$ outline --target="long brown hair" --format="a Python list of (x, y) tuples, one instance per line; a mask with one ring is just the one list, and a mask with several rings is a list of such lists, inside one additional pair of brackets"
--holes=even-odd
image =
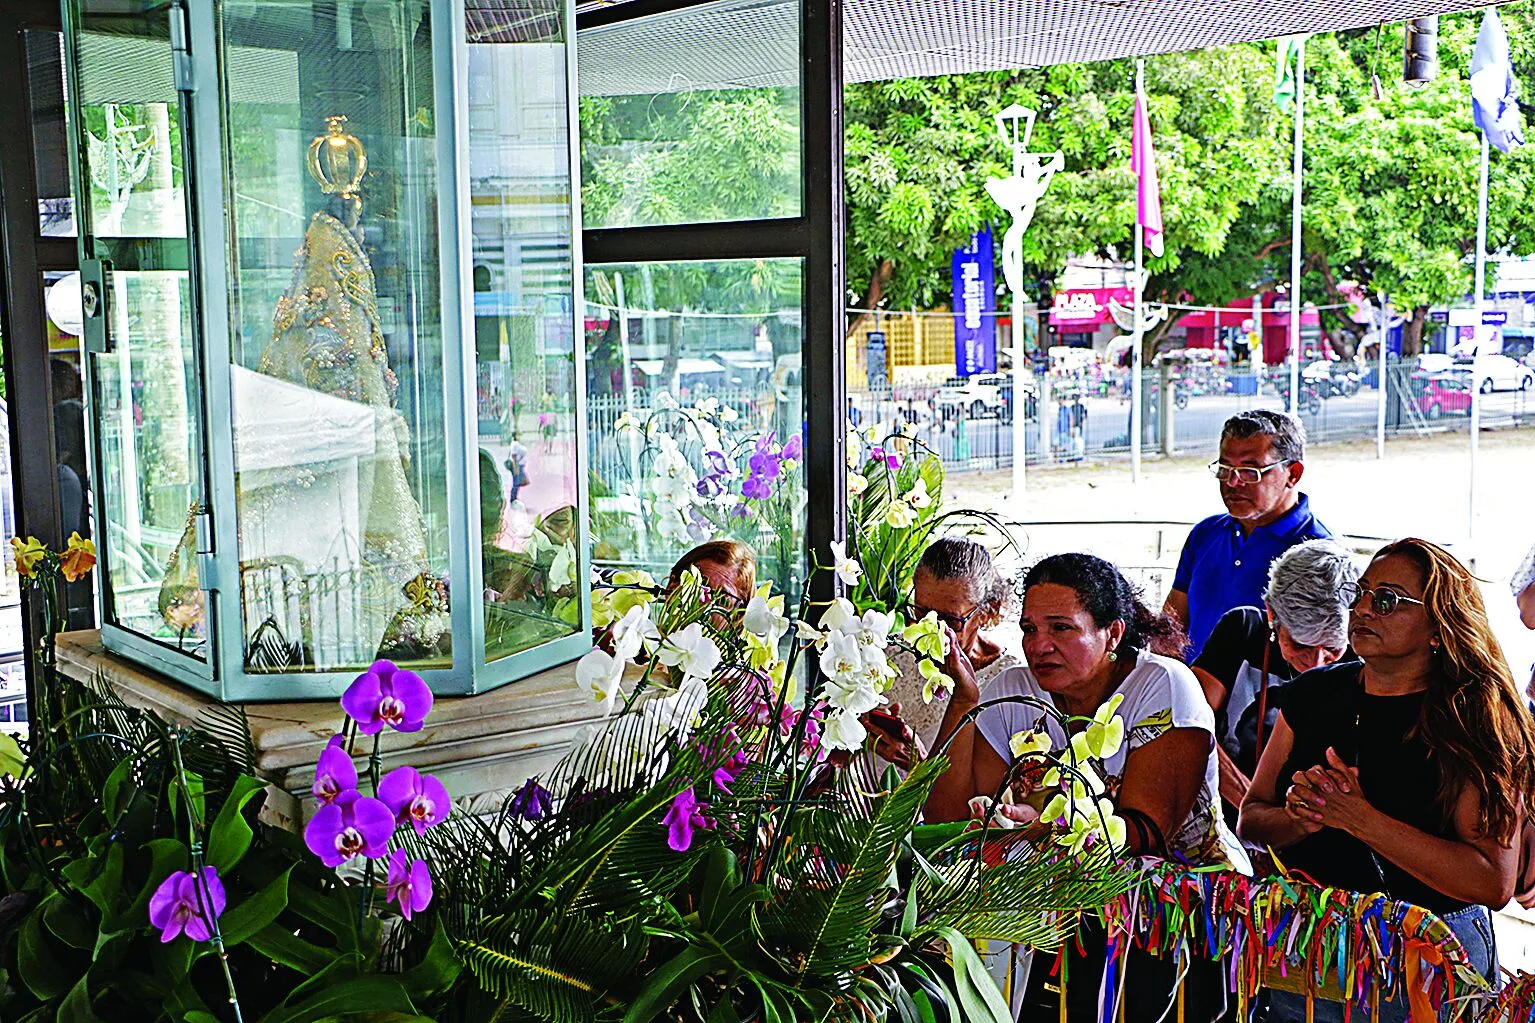
[(756, 571), (757, 565), (755, 553), (751, 547), (739, 541), (728, 539), (718, 539), (702, 543), (688, 551), (676, 562), (671, 571), (669, 586), (676, 587), (688, 569), (704, 563), (712, 563), (722, 566), (730, 576), (740, 593), (751, 595), (756, 587)]
[(1505, 845), (1514, 839), (1521, 816), (1535, 811), (1535, 740), (1529, 715), (1502, 650), (1491, 629), (1476, 580), (1454, 556), (1437, 545), (1418, 538), (1406, 538), (1385, 546), (1374, 559), (1400, 554), (1418, 566), (1424, 577), (1424, 607), (1440, 641), (1437, 670), (1416, 730), (1443, 766), (1437, 801), (1448, 820), (1459, 794), (1469, 785), (1479, 796), (1478, 830)]

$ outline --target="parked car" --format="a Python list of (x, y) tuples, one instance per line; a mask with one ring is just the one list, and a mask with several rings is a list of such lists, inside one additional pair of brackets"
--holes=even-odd
[(950, 377), (938, 391), (937, 402), (941, 413), (947, 418), (962, 414), (972, 418), (1001, 415), (1003, 403), (1001, 391), (1004, 383), (1010, 383), (1009, 377), (998, 374), (981, 374), (968, 377)]
[(1421, 378), (1421, 388), (1416, 395), (1416, 401), (1419, 411), (1429, 420), (1436, 420), (1450, 414), (1465, 414), (1469, 412), (1471, 404), (1470, 378), (1466, 373), (1434, 373)]
[[(998, 414), (999, 421), (1004, 424), (1011, 424), (1013, 420), (1013, 383), (1011, 377), (1005, 377), (999, 388), (1001, 404)], [(1023, 400), (1024, 422), (1036, 420), (1038, 416), (1038, 395), (1033, 383), (1025, 383)]]
[(1497, 390), (1527, 390), (1535, 386), (1535, 370), (1506, 355), (1498, 354), (1483, 354), (1475, 357), (1475, 374), (1479, 391), (1484, 394)]

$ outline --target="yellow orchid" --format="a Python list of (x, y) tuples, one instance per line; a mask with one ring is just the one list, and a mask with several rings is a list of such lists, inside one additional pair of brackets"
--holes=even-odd
[(654, 578), (647, 572), (639, 570), (615, 572), (613, 583), (617, 589), (612, 590), (610, 600), (615, 618), (621, 617), (633, 607), (652, 601), (656, 598), (656, 584)]
[(1084, 732), (1079, 734), (1085, 737), (1085, 745), (1092, 756), (1100, 760), (1107, 759), (1119, 751), (1125, 737), (1124, 719), (1116, 713), (1124, 698), (1123, 693), (1117, 693), (1096, 711)]
[(902, 636), (905, 641), (912, 644), (919, 655), (934, 661), (941, 661), (946, 656), (945, 637), (937, 619), (936, 612), (930, 611), (924, 618), (905, 627), (902, 632)]
[(848, 496), (852, 498), (856, 498), (862, 495), (866, 490), (868, 486), (868, 481), (866, 477), (860, 473), (850, 471), (847, 475), (847, 486)]
[(1044, 754), (1050, 752), (1052, 745), (1050, 737), (1044, 730), (1019, 732), (1011, 736), (1009, 743), (1010, 752), (1015, 759), (1022, 758), (1026, 756)]
[(910, 505), (903, 501), (894, 501), (890, 505), (885, 517), (885, 524), (894, 529), (905, 529), (916, 522), (917, 517)]
[(96, 563), (97, 555), (95, 544), (90, 540), (81, 537), (78, 531), (74, 531), (68, 539), (65, 551), (61, 559), (61, 571), (68, 582), (75, 582), (90, 572)]
[(13, 537), (10, 542), (12, 547), (17, 574), (22, 578), (31, 578), (35, 569), (48, 553), (46, 547), (35, 537), (29, 536), (24, 540), (19, 537)]
[(947, 700), (952, 693), (952, 682), (935, 662), (924, 658), (918, 663), (919, 671), (924, 680), (924, 685), (922, 695), (924, 702), (930, 704), (936, 699)]

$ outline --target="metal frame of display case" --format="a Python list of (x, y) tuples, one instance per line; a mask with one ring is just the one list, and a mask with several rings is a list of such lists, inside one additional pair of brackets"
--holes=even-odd
[[(567, 92), (566, 131), (571, 193), (571, 298), (578, 523), (576, 573), (582, 618), (574, 633), (491, 661), (486, 657), (479, 515), (470, 496), (478, 493), (478, 459), (469, 458), (478, 424), (468, 325), (473, 323), (468, 156), (467, 38), (464, 0), (430, 0), (438, 180), (437, 226), (442, 297), (443, 393), (449, 538), (450, 615), (453, 640), (453, 667), (417, 670), (439, 696), (482, 692), (577, 658), (590, 648), (591, 592), (583, 584), (590, 566), (588, 511), (584, 352), (580, 342), (582, 249), (574, 2), (564, 3), (564, 48)], [(334, 698), (356, 672), (247, 672), (244, 663), (244, 624), (239, 603), (238, 554), (228, 291), (227, 185), (216, 24), (211, 0), (191, 0), (186, 4), (188, 59), (186, 80), (178, 82), (188, 185), (194, 347), (200, 360), (205, 506), (211, 513), (210, 536), (199, 535), (199, 582), (207, 594), (207, 658), (205, 663), (101, 618), (104, 644), (125, 656), (228, 701)], [(66, 7), (66, 37), (73, 48), (75, 14)], [(78, 138), (71, 136), (72, 159), (79, 194)], [(109, 579), (107, 544), (102, 544), (102, 580)]]
[[(593, 264), (797, 257), (803, 261), (802, 303), (804, 322), (803, 355), (807, 557), (828, 554), (829, 543), (846, 537), (846, 406), (844, 301), (845, 297), (843, 154), (842, 0), (799, 0), (800, 26), (801, 170), (801, 211), (798, 217), (693, 224), (593, 229), (584, 232), (583, 251)], [(605, 27), (700, 6), (716, 0), (627, 0), (578, 13), (577, 30)], [(835, 593), (836, 581), (830, 573), (816, 573), (810, 582), (815, 599), (827, 600)]]

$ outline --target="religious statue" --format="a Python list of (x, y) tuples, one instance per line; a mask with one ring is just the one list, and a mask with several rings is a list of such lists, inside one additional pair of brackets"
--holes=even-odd
[[(1038, 202), (1047, 189), (1054, 173), (1064, 168), (1064, 154), (1059, 150), (1050, 155), (1028, 152), (1027, 148), (1037, 113), (1014, 103), (995, 116), (998, 134), (1012, 152), (1013, 172), (1009, 178), (990, 178), (986, 184), (987, 192), (1000, 207), (1010, 213), (1013, 218), (1003, 237), (1003, 271), (1009, 290), (1016, 296), (1023, 296), (1021, 240), (1032, 220)], [(1023, 124), (1021, 135), (1019, 129), (1020, 120)]]

